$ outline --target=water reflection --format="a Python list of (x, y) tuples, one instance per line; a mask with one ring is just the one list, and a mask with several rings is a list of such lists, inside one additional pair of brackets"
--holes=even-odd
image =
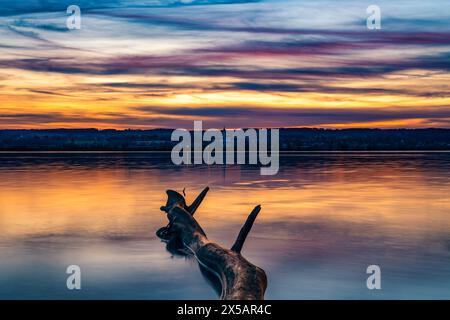
[[(185, 186), (189, 202), (207, 184), (212, 189), (196, 215), (210, 238), (230, 247), (249, 211), (255, 204), (262, 204), (263, 208), (242, 252), (251, 261), (265, 269), (269, 278), (266, 298), (358, 298), (365, 299), (388, 298), (450, 298), (450, 176), (449, 171), (450, 153), (344, 153), (283, 155), (279, 174), (273, 177), (259, 176), (259, 168), (254, 166), (172, 166), (168, 154), (136, 153), (70, 153), (12, 154), (2, 153), (0, 160), (0, 298), (48, 298), (215, 299), (216, 295), (199, 271), (196, 262), (170, 255), (156, 237), (153, 231), (166, 222), (159, 210), (160, 204), (165, 202), (165, 188), (182, 190)], [(81, 292), (65, 290), (65, 268), (70, 264), (81, 265), (83, 278)], [(382, 291), (368, 291), (365, 285), (366, 266), (377, 263), (382, 269)]]

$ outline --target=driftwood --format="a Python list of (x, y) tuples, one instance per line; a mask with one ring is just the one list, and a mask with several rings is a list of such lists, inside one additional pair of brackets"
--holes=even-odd
[(241, 255), (241, 251), (246, 238), (261, 208), (259, 205), (255, 207), (248, 217), (231, 249), (224, 248), (217, 244), (210, 241), (201, 227), (194, 217), (194, 215), (210, 188), (206, 187), (191, 205), (187, 205), (184, 197), (178, 192), (171, 190), (167, 190), (168, 199), (166, 205), (161, 207), (161, 210), (167, 213), (169, 224), (157, 231), (158, 237), (167, 242), (168, 250), (193, 255), (197, 260), (201, 268), (213, 274), (219, 279), (221, 287), (221, 299), (228, 300), (262, 300), (267, 286), (267, 279), (264, 270), (252, 264)]

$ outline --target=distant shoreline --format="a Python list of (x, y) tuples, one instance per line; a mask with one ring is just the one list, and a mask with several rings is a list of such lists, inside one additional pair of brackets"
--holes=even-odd
[[(173, 151), (151, 151), (139, 150), (135, 151), (131, 150), (122, 150), (124, 151), (116, 150), (0, 150), (0, 154), (16, 154), (20, 153), (27, 154), (77, 154), (81, 153), (88, 154), (169, 154)], [(434, 153), (450, 153), (450, 149), (448, 150), (372, 150), (370, 151), (356, 150), (338, 151), (340, 150), (306, 151), (281, 151), (278, 153), (282, 155), (311, 154), (359, 154), (384, 154), (382, 153), (391, 154), (411, 154)]]
[[(435, 152), (450, 151), (450, 129), (440, 128), (418, 129), (331, 129), (297, 128), (280, 128), (280, 153), (336, 152)], [(176, 143), (171, 140), (172, 129), (127, 130), (69, 129), (7, 129), (0, 131), (0, 152), (155, 152), (170, 152)]]

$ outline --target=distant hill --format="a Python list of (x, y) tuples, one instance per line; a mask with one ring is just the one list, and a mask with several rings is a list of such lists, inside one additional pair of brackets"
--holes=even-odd
[[(450, 129), (345, 129), (339, 130), (302, 128), (300, 129), (280, 129), (280, 151), (370, 151), (393, 150), (450, 150)], [(92, 150), (105, 151), (170, 151), (175, 143), (170, 141), (172, 129), (136, 130), (108, 130), (86, 129), (49, 129), (47, 130), (0, 130), (0, 150), (5, 151), (88, 151)]]

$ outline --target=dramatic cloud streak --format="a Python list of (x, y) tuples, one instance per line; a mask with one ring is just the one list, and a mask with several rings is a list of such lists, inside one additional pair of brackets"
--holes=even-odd
[(2, 23), (0, 53), (0, 126), (9, 128), (20, 127), (178, 127), (196, 119), (204, 119), (214, 126), (242, 126), (411, 127), (448, 126), (450, 119), (450, 33), (443, 27), (450, 18), (450, 13), (438, 9), (447, 3), (426, 4), (418, 1), (405, 1), (403, 6), (380, 0), (383, 30), (368, 30), (365, 26), (365, 5), (352, 1), (333, 3), (327, 1), (301, 2), (287, 0), (246, 1), (106, 0), (97, 1), (81, 0), (76, 3), (82, 8), (82, 29), (70, 31), (65, 26), (67, 1), (8, 1), (0, 17)]

